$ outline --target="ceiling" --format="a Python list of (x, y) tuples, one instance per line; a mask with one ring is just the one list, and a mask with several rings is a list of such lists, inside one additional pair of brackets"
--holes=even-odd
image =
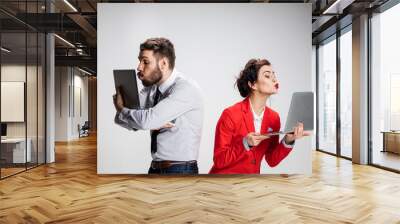
[[(56, 65), (65, 66), (79, 66), (96, 74), (96, 63), (97, 53), (96, 49), (97, 31), (97, 3), (183, 3), (187, 2), (196, 3), (295, 3), (312, 3), (312, 11), (313, 41), (315, 43), (335, 32), (337, 21), (341, 19), (345, 21), (347, 16), (348, 23), (351, 23), (351, 17), (367, 10), (372, 9), (386, 2), (388, 0), (340, 0), (338, 5), (334, 0), (255, 0), (246, 1), (238, 0), (199, 0), (195, 1), (163, 0), (53, 0), (47, 0), (47, 8), (46, 5), (46, 0), (23, 1), (19, 0), (1, 0), (0, 5), (0, 21), (1, 29), (3, 33), (2, 38), (8, 38), (7, 42), (18, 50), (18, 46), (24, 46), (25, 40), (22, 36), (26, 29), (33, 31), (46, 32), (54, 32), (59, 36), (55, 38), (56, 50)], [(31, 52), (35, 44), (28, 44), (27, 52)], [(341, 26), (346, 26), (347, 23), (342, 21)]]

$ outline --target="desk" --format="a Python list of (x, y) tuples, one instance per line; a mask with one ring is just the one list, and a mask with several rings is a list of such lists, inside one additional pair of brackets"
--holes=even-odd
[(383, 151), (381, 152), (390, 152), (400, 154), (400, 131), (384, 131), (380, 133), (383, 133)]
[(32, 142), (30, 138), (27, 138), (27, 142), (26, 153), (25, 155), (25, 138), (8, 138), (4, 139), (1, 139), (1, 153), (2, 159), (5, 159), (6, 163), (20, 163), (31, 162), (31, 148)]

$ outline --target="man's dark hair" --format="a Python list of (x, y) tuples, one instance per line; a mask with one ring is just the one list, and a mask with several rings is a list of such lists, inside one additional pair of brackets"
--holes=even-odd
[(239, 76), (236, 81), (236, 84), (240, 93), (241, 97), (246, 97), (250, 95), (251, 91), (252, 90), (248, 84), (249, 81), (252, 85), (253, 84), (257, 81), (258, 77), (258, 73), (261, 67), (265, 65), (271, 65), (271, 63), (266, 59), (250, 59), (245, 66), (245, 68), (240, 72)]
[(162, 38), (152, 38), (148, 39), (143, 43), (140, 46), (140, 51), (147, 50), (152, 50), (155, 56), (159, 59), (161, 55), (161, 57), (165, 57), (167, 58), (169, 62), (169, 66), (171, 70), (174, 68), (175, 62), (175, 56), (174, 45), (168, 39), (164, 38), (160, 37)]

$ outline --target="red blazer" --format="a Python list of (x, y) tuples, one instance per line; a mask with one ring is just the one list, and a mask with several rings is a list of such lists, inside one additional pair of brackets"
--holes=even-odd
[[(210, 174), (259, 174), (261, 163), (264, 157), (269, 166), (273, 167), (279, 164), (290, 152), (292, 148), (287, 148), (281, 143), (279, 143), (279, 137), (277, 135), (263, 141), (257, 146), (251, 148), (247, 151), (243, 144), (243, 138), (249, 133), (255, 131), (252, 112), (250, 108), (249, 97), (224, 110), (217, 124), (216, 128), (214, 150), (214, 164), (210, 171)], [(263, 133), (279, 131), (280, 129), (280, 119), (278, 113), (267, 107), (265, 109), (260, 132)]]

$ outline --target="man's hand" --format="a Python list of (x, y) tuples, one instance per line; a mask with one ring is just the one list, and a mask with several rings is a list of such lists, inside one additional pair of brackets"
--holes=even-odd
[(155, 130), (159, 130), (165, 128), (170, 128), (175, 127), (175, 124), (171, 122), (167, 122), (166, 124), (161, 127), (157, 129), (152, 129)]
[(294, 127), (293, 131), (295, 132), (292, 134), (286, 134), (284, 138), (285, 143), (288, 144), (293, 144), (296, 139), (299, 139), (305, 136), (309, 136), (310, 134), (309, 132), (305, 131), (304, 132), (304, 128), (303, 123), (299, 123)]
[(255, 146), (259, 145), (262, 141), (269, 138), (269, 136), (265, 136), (258, 133), (250, 132), (252, 133), (247, 134), (246, 138), (245, 136), (247, 142), (249, 146)]
[(113, 94), (113, 99), (114, 105), (117, 111), (120, 112), (124, 107), (123, 96), (122, 98), (121, 88), (119, 87), (117, 88), (117, 92), (114, 96)]

